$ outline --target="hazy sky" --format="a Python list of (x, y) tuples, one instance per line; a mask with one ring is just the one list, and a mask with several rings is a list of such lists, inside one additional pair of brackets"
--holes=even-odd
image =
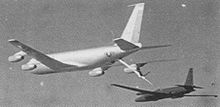
[[(0, 106), (5, 107), (17, 106), (24, 107), (31, 107), (90, 106), (128, 107), (141, 106), (148, 107), (161, 106), (174, 107), (179, 106), (186, 107), (217, 107), (220, 101), (220, 98), (193, 98), (165, 99), (155, 102), (139, 103), (133, 102), (136, 97), (135, 92), (109, 86), (112, 83), (117, 83), (150, 90), (172, 86), (176, 84), (183, 84), (185, 80), (189, 67), (194, 67), (194, 81), (196, 85), (204, 87), (206, 89), (197, 91), (190, 94), (220, 94), (219, 80), (220, 74), (220, 11), (219, 0), (124, 0), (30, 0), (0, 0), (0, 59), (0, 65), (1, 69), (0, 76)], [(112, 39), (120, 36), (132, 11), (132, 7), (126, 6), (137, 2), (146, 2), (140, 40), (145, 45), (171, 44), (174, 46), (167, 48), (145, 50), (132, 55), (126, 58), (127, 62), (131, 61), (136, 62), (142, 62), (161, 59), (179, 59), (173, 62), (153, 63), (142, 68), (143, 72), (152, 71), (147, 78), (154, 83), (153, 87), (133, 74), (129, 75), (123, 72), (123, 67), (110, 68), (102, 77), (89, 77), (88, 71), (64, 73), (41, 76), (31, 74), (20, 70), (20, 66), (28, 61), (26, 60), (13, 65), (7, 61), (8, 56), (13, 54), (19, 51), (7, 42), (8, 39), (15, 38), (45, 53), (50, 53), (75, 50), (112, 44)]]

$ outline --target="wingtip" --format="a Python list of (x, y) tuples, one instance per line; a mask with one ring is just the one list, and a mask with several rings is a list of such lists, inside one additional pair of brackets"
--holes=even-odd
[(112, 86), (116, 86), (118, 84), (109, 84)]
[(13, 43), (18, 43), (19, 41), (15, 39), (9, 39), (8, 42)]
[(16, 39), (9, 39), (8, 42), (12, 42), (17, 41)]
[(145, 4), (146, 3), (138, 3), (134, 4), (128, 5), (128, 7), (137, 6), (141, 6)]
[(163, 47), (169, 47), (173, 45), (171, 44), (166, 44), (168, 45), (163, 45)]
[(169, 47), (173, 45), (171, 44), (166, 44), (168, 45), (164, 45), (164, 47)]
[(194, 84), (193, 88), (202, 89), (204, 89), (204, 87), (196, 86)]

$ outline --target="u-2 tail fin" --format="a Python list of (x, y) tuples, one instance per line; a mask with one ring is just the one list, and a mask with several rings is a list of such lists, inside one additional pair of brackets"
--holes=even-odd
[(190, 68), (188, 74), (184, 85), (187, 86), (193, 86), (193, 68)]
[(144, 8), (144, 3), (139, 3), (137, 4), (132, 5), (130, 6), (135, 6), (132, 13), (126, 26), (121, 36), (121, 38), (129, 42), (134, 43), (138, 43), (139, 41), (140, 32), (141, 28), (142, 19)]
[(193, 68), (190, 68), (188, 74), (184, 85), (177, 85), (175, 86), (184, 87), (188, 87), (200, 89), (203, 89), (203, 87), (197, 86), (194, 85), (193, 80)]

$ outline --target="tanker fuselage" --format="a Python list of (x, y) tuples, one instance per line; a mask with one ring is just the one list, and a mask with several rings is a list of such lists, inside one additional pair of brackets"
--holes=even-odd
[[(44, 65), (38, 61), (34, 59), (32, 59), (26, 64), (25, 65), (32, 67), (36, 67), (33, 69), (30, 68), (30, 72), (31, 72), (35, 74), (46, 74), (51, 73), (66, 72), (84, 70), (88, 70), (100, 67), (103, 67), (108, 66), (112, 64), (119, 59), (123, 58), (123, 57), (127, 56), (132, 53), (138, 51), (138, 50), (125, 51), (121, 50), (118, 46), (105, 46), (107, 47), (102, 47), (89, 49), (74, 51), (58, 53), (50, 54), (46, 54), (49, 56), (57, 60), (66, 64), (72, 65), (76, 65), (77, 67), (66, 68), (62, 70), (55, 71)], [(33, 66), (34, 65), (36, 66)]]

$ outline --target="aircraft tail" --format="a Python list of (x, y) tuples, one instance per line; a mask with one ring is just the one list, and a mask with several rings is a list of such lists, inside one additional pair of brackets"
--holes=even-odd
[(193, 82), (193, 68), (190, 68), (188, 74), (184, 85), (177, 85), (175, 86), (184, 87), (190, 87), (194, 88), (203, 89), (203, 87), (195, 86)]
[(139, 42), (140, 33), (142, 21), (143, 14), (144, 10), (144, 5), (146, 4), (142, 3), (136, 3), (138, 4), (131, 5), (129, 6), (134, 6), (134, 8), (132, 13), (122, 34), (120, 38), (117, 38), (113, 40), (122, 50), (126, 50), (141, 49), (141, 50), (146, 49), (158, 48), (172, 46), (170, 45), (164, 45), (152, 46), (148, 46), (142, 47), (142, 44), (140, 43)]
[(144, 8), (144, 3), (137, 3), (139, 4), (129, 5), (131, 6), (135, 6), (132, 13), (126, 26), (122, 34), (121, 38), (129, 42), (134, 43), (138, 43), (139, 41), (140, 32), (141, 28), (142, 19)]
[(190, 68), (188, 74), (184, 85), (189, 86), (193, 86), (193, 68)]

